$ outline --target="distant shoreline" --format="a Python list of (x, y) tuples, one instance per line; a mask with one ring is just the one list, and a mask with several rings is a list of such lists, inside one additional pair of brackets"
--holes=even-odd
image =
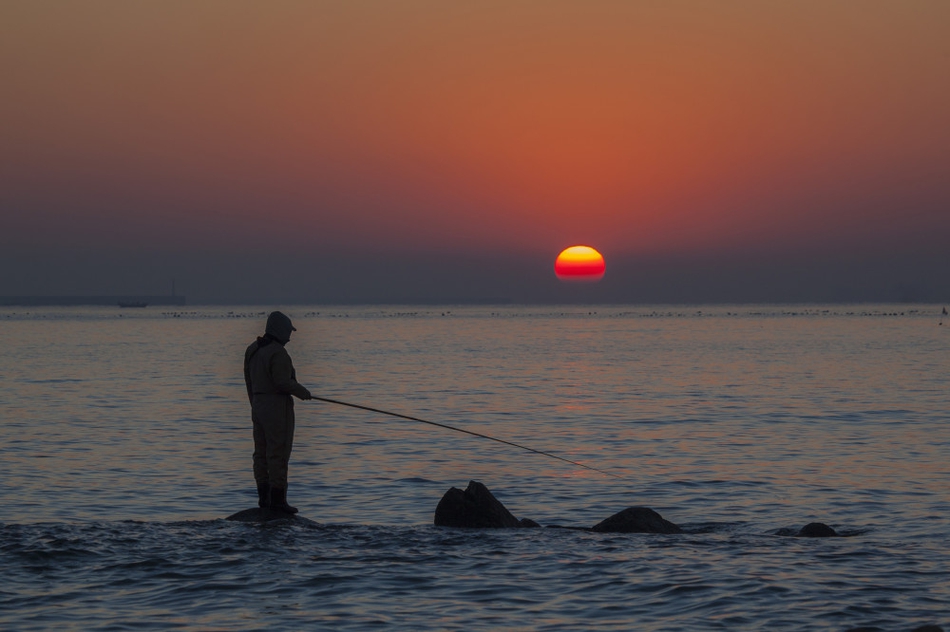
[(177, 295), (124, 295), (102, 296), (93, 296), (0, 296), (0, 306), (14, 307), (67, 306), (114, 306), (118, 307), (120, 303), (129, 304), (139, 303), (154, 306), (186, 306), (186, 297)]

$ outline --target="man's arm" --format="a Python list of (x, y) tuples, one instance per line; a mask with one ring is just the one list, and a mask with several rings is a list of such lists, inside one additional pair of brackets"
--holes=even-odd
[(249, 369), (250, 360), (257, 348), (257, 343), (253, 343), (246, 351), (244, 361), (244, 376), (249, 402), (253, 404), (253, 394), (250, 375), (250, 367)]
[(286, 350), (282, 349), (274, 354), (271, 360), (271, 378), (276, 388), (279, 392), (293, 395), (303, 400), (312, 399), (311, 393), (294, 379), (294, 370), (291, 358)]

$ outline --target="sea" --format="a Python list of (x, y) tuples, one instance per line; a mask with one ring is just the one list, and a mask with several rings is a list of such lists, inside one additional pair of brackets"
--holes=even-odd
[[(938, 305), (536, 306), (281, 306), (0, 308), (0, 630), (589, 630), (910, 630), (925, 624), (950, 626), (950, 325)], [(243, 353), (275, 307), (290, 315), (297, 329), (288, 345), (300, 381), (316, 395), (414, 417), (509, 441), (605, 472), (436, 426), (318, 401), (299, 401), (288, 497), (300, 518), (257, 524), (224, 519), (255, 504), (250, 411), (242, 376)], [(445, 491), (480, 481), (514, 514), (546, 526), (539, 529), (482, 530), (436, 527), (432, 515)], [(684, 529), (682, 534), (609, 534), (550, 526), (587, 527), (634, 505), (649, 507)], [(830, 525), (841, 537), (795, 538), (799, 528), (814, 521)]]

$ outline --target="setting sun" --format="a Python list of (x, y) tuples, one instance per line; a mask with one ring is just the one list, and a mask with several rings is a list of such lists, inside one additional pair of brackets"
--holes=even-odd
[(593, 247), (579, 245), (564, 249), (558, 256), (555, 262), (555, 273), (559, 279), (569, 281), (599, 281), (605, 274), (605, 262), (603, 256)]

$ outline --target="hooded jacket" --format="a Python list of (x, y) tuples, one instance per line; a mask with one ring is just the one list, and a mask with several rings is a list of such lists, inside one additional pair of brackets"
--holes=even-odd
[(310, 392), (296, 381), (296, 374), (290, 356), (283, 345), (289, 340), (291, 332), (296, 330), (287, 316), (279, 312), (273, 312), (268, 318), (265, 335), (259, 338), (246, 349), (244, 364), (244, 374), (249, 400), (253, 405), (254, 395), (294, 395), (303, 400), (311, 397)]

